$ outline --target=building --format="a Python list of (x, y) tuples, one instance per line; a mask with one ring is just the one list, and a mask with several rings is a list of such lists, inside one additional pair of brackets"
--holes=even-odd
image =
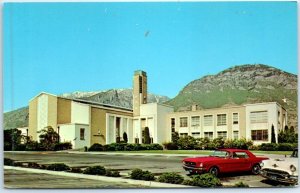
[(287, 122), (287, 111), (276, 102), (268, 102), (264, 103), (249, 104), (238, 106), (230, 106), (219, 108), (197, 110), (195, 104), (192, 108), (192, 111), (179, 112), (175, 112), (168, 114), (168, 128), (170, 128), (171, 132), (178, 132), (180, 136), (185, 136), (189, 135), (198, 138), (202, 138), (207, 137), (211, 139), (222, 137), (226, 139), (242, 139), (240, 138), (251, 139), (256, 144), (267, 143), (271, 142), (272, 126), (274, 127), (274, 132), (277, 143), (278, 139), (278, 134), (281, 129), (283, 129)]
[(275, 102), (251, 104), (236, 106), (230, 106), (219, 108), (199, 110), (194, 104), (191, 111), (179, 112), (174, 112), (173, 107), (167, 105), (147, 102), (147, 76), (145, 72), (140, 70), (134, 72), (133, 81), (133, 109), (129, 109), (121, 107), (93, 102), (79, 99), (70, 99), (42, 92), (29, 101), (29, 123), (28, 134), (34, 140), (39, 141), (39, 131), (50, 125), (59, 133), (61, 142), (71, 142), (75, 149), (87, 146), (88, 147), (95, 143), (104, 144), (108, 144), (124, 140), (122, 135), (126, 132), (129, 143), (144, 143), (144, 139), (145, 129), (148, 128), (151, 140), (151, 143), (162, 143), (171, 141), (172, 132), (176, 131), (183, 137), (189, 135), (196, 137), (207, 137), (211, 139), (221, 137), (228, 139), (239, 139), (244, 138), (253, 140), (255, 144), (266, 142), (271, 142), (272, 124), (277, 141), (278, 131), (284, 128), (287, 122), (287, 113), (285, 109)]

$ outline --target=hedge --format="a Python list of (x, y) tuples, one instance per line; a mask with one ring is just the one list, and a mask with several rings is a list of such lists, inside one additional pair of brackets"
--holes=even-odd
[(162, 146), (159, 144), (136, 144), (118, 143), (114, 143), (103, 145), (99, 144), (95, 143), (97, 144), (93, 144), (89, 149), (88, 147), (88, 151), (133, 151), (150, 150), (163, 150), (163, 146)]
[(60, 171), (66, 171), (70, 170), (70, 167), (63, 163), (53, 163), (55, 164), (51, 164), (46, 167), (47, 170)]
[(166, 172), (168, 173), (163, 173), (163, 174), (159, 176), (158, 181), (161, 182), (165, 183), (180, 184), (184, 181), (184, 179), (181, 175), (174, 172)]
[(98, 175), (105, 175), (106, 173), (106, 169), (102, 166), (90, 166), (92, 167), (87, 167), (83, 172), (83, 174)]
[(152, 173), (148, 171), (144, 171), (140, 169), (134, 169), (130, 174), (130, 178), (133, 179), (140, 180), (151, 181), (155, 180), (154, 174), (152, 174)]
[(263, 143), (257, 147), (258, 150), (265, 151), (293, 151), (297, 146), (298, 148), (298, 144), (296, 143), (277, 143), (279, 144), (273, 143)]
[(198, 175), (194, 175), (191, 180), (185, 180), (182, 184), (194, 186), (207, 187), (217, 187), (222, 186), (220, 180), (213, 175), (209, 173), (205, 173), (207, 174)]

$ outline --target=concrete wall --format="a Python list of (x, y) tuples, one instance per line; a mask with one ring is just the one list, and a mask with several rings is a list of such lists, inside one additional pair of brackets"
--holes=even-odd
[(105, 110), (93, 107), (91, 109), (91, 144), (97, 143), (102, 144), (106, 144), (106, 112)]
[[(89, 147), (91, 146), (91, 137), (90, 133), (91, 133), (89, 126), (90, 125), (82, 124), (75, 124), (75, 139), (77, 140), (74, 140), (75, 144), (74, 148), (76, 149), (78, 148)], [(85, 129), (85, 136), (83, 140), (80, 139), (80, 130), (81, 128)]]
[(57, 97), (51, 95), (47, 95), (48, 97), (48, 126), (51, 126), (55, 131), (57, 128)]
[(157, 104), (157, 117), (156, 136), (155, 136), (157, 140), (156, 141), (155, 143), (157, 143), (161, 144), (165, 142), (171, 141), (171, 130), (168, 128), (167, 123), (167, 118), (168, 114), (174, 112), (174, 111), (173, 107)]
[(76, 102), (72, 101), (71, 106), (71, 123), (88, 124), (90, 123), (90, 107), (89, 105)]
[(73, 124), (63, 124), (59, 125), (60, 128), (59, 132), (60, 138), (60, 142), (70, 142), (72, 143), (72, 147), (74, 150), (75, 144), (75, 140), (74, 142), (75, 136), (75, 125)]
[(37, 106), (37, 132), (41, 131), (43, 129), (48, 126), (48, 95), (44, 94), (42, 94), (36, 99), (38, 99)]
[(57, 122), (58, 124), (62, 124), (71, 123), (71, 103), (72, 101), (68, 99), (58, 98), (57, 101)]
[(29, 102), (29, 128), (28, 133), (30, 137), (31, 135), (32, 139), (32, 140), (37, 140), (37, 104), (38, 98), (35, 98)]

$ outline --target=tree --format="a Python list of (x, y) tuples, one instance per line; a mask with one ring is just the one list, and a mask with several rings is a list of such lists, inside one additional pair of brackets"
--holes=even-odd
[(285, 129), (280, 131), (278, 135), (278, 143), (297, 143), (298, 141), (298, 134), (294, 132), (294, 127), (292, 126), (288, 129), (286, 125)]
[(127, 133), (125, 131), (123, 134), (123, 139), (127, 144), (128, 140)]
[(145, 127), (144, 134), (144, 143), (146, 144), (150, 144), (151, 142), (149, 128), (147, 127)]
[(275, 134), (274, 126), (272, 123), (271, 130), (271, 143), (276, 143), (276, 139)]
[(21, 131), (15, 128), (16, 129), (4, 130), (4, 150), (7, 151), (23, 150), (23, 145), (25, 148), (25, 145), (21, 143), (23, 142), (21, 141), (26, 142), (28, 141), (27, 137), (21, 134)]
[(55, 145), (59, 143), (59, 137), (58, 133), (54, 131), (54, 130), (51, 126), (47, 126), (42, 130), (38, 132), (41, 133), (39, 136), (41, 146), (46, 150), (54, 150), (55, 146)]
[(177, 144), (178, 140), (179, 140), (179, 136), (178, 132), (172, 132), (172, 142), (176, 144)]

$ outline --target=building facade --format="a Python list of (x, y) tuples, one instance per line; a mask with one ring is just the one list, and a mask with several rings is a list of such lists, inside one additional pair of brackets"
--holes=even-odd
[(198, 138), (207, 137), (211, 139), (222, 137), (226, 139), (239, 139), (243, 138), (253, 140), (255, 144), (271, 142), (272, 127), (277, 141), (277, 137), (280, 130), (283, 129), (287, 122), (287, 113), (285, 109), (275, 102), (250, 104), (210, 109), (199, 109), (194, 104), (191, 111), (179, 112), (174, 112), (173, 106), (155, 103), (148, 103), (147, 98), (147, 74), (143, 71), (135, 71), (133, 78), (133, 109), (129, 109), (115, 106), (78, 99), (71, 99), (57, 96), (47, 93), (41, 93), (29, 101), (29, 126), (27, 135), (31, 136), (33, 140), (39, 141), (40, 131), (46, 127), (51, 126), (59, 133), (61, 142), (71, 142), (75, 149), (84, 147), (88, 147), (95, 143), (104, 144), (108, 144), (124, 140), (122, 134), (127, 133), (128, 143), (143, 143), (146, 127), (149, 131), (151, 143), (162, 143), (171, 141), (172, 132), (178, 132), (181, 137), (189, 135)]

